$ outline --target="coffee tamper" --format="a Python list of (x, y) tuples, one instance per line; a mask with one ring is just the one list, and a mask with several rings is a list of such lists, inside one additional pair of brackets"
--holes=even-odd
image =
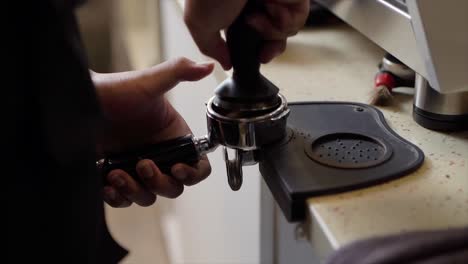
[[(206, 111), (208, 135), (197, 137), (190, 135), (133, 150), (123, 153), (112, 154), (97, 162), (100, 169), (106, 174), (111, 170), (121, 168), (134, 175), (136, 163), (142, 159), (151, 159), (164, 172), (169, 173), (171, 166), (177, 163), (195, 164), (201, 156), (213, 151), (219, 146), (223, 146), (228, 182), (232, 190), (239, 190), (243, 180), (242, 166), (255, 165), (258, 161), (258, 153), (264, 147), (280, 141), (286, 136), (286, 122), (289, 112), (286, 99), (279, 92), (278, 88), (260, 73), (259, 53), (263, 44), (261, 36), (245, 22), (248, 15), (262, 9), (262, 4), (254, 0), (250, 0), (234, 23), (227, 29), (226, 38), (233, 67), (233, 74), (216, 88), (215, 94), (207, 103)], [(234, 150), (234, 157), (229, 158), (228, 149)]]

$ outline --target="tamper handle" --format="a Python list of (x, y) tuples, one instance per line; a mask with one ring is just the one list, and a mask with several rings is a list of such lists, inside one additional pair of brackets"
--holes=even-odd
[(264, 5), (263, 1), (255, 0), (248, 0), (242, 12), (228, 29), (226, 35), (227, 44), (229, 49), (231, 61), (233, 66), (233, 78), (220, 86), (216, 91), (216, 95), (223, 100), (236, 103), (258, 103), (275, 104), (277, 99), (278, 88), (263, 77), (260, 73), (260, 65), (259, 56), (264, 43), (262, 36), (253, 28), (246, 23), (249, 16), (264, 9)]
[(235, 77), (239, 80), (246, 78), (258, 78), (260, 66), (259, 57), (261, 49), (263, 45), (263, 40), (259, 33), (249, 25), (246, 23), (249, 16), (262, 9), (261, 4), (255, 0), (249, 0), (239, 16), (227, 30), (226, 38)]

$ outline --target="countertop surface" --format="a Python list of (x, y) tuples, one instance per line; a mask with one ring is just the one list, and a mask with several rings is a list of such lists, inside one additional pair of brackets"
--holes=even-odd
[[(415, 230), (434, 229), (463, 226), (468, 226), (468, 132), (454, 133), (441, 133), (428, 130), (415, 123), (412, 118), (412, 88), (401, 88), (392, 105), (388, 107), (379, 107), (391, 128), (403, 137), (422, 149), (425, 154), (425, 161), (421, 168), (408, 176), (377, 186), (341, 194), (311, 198), (307, 201), (309, 212), (309, 238), (314, 245), (327, 251), (335, 249), (349, 242), (374, 236)], [(380, 48), (352, 29), (344, 25), (325, 28), (307, 29), (289, 40), (286, 52), (271, 63), (262, 67), (263, 74), (278, 86), (289, 102), (300, 101), (350, 101), (367, 103), (377, 66), (384, 53)], [(315, 227), (321, 227), (318, 232)]]
[[(404, 138), (421, 148), (425, 154), (425, 162), (419, 170), (405, 177), (372, 187), (340, 194), (310, 198), (307, 202), (309, 216), (306, 225), (311, 243), (319, 249), (321, 255), (328, 255), (330, 251), (350, 242), (374, 236), (383, 235), (415, 230), (425, 230), (464, 226), (468, 226), (468, 132), (454, 133), (441, 133), (428, 130), (415, 123), (412, 118), (412, 89), (401, 88), (390, 107), (379, 107), (391, 128)], [(300, 101), (347, 101), (367, 103), (369, 98), (375, 73), (384, 51), (351, 28), (345, 25), (336, 25), (326, 27), (306, 29), (288, 40), (286, 52), (270, 63), (262, 66), (261, 71), (267, 78), (278, 86), (289, 102)], [(228, 75), (217, 66), (216, 76), (221, 81)]]

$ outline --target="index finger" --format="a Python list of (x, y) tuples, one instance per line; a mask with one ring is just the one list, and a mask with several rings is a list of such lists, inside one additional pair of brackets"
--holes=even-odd
[(180, 163), (174, 165), (171, 169), (171, 174), (185, 185), (188, 186), (194, 185), (204, 180), (210, 175), (211, 171), (211, 167), (209, 161), (206, 156), (203, 156), (199, 162), (194, 166), (190, 166), (186, 164)]

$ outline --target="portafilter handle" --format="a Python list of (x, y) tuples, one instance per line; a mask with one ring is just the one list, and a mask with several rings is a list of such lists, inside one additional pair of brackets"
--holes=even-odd
[(107, 184), (106, 177), (109, 172), (116, 169), (120, 169), (125, 171), (137, 181), (141, 183), (140, 179), (137, 175), (136, 166), (139, 161), (145, 159), (149, 159), (153, 161), (164, 174), (171, 175), (170, 171), (172, 166), (178, 163), (184, 163), (190, 165), (195, 165), (200, 159), (204, 155), (215, 150), (218, 145), (207, 136), (199, 137), (195, 137), (189, 134), (185, 136), (179, 137), (154, 144), (150, 144), (120, 152), (113, 153), (109, 153), (102, 159), (96, 162), (97, 167), (103, 177), (105, 183)]
[[(184, 163), (190, 165), (195, 165), (200, 159), (200, 157), (215, 150), (219, 146), (216, 142), (208, 136), (198, 137), (190, 135), (176, 138), (153, 144), (151, 144), (121, 152), (108, 154), (106, 157), (96, 162), (97, 167), (102, 175), (105, 184), (108, 185), (107, 178), (108, 173), (113, 170), (120, 169), (126, 171), (133, 179), (142, 184), (140, 177), (137, 177), (136, 166), (139, 161), (145, 159), (149, 159), (153, 161), (164, 174), (171, 175), (170, 171), (172, 166), (178, 163)], [(234, 149), (235, 153), (234, 159), (229, 159), (227, 147), (224, 147), (224, 158), (226, 165), (227, 176), (229, 185), (232, 190), (236, 191), (240, 189), (243, 180), (242, 169), (242, 165), (252, 165), (256, 163), (253, 158), (253, 152)]]

